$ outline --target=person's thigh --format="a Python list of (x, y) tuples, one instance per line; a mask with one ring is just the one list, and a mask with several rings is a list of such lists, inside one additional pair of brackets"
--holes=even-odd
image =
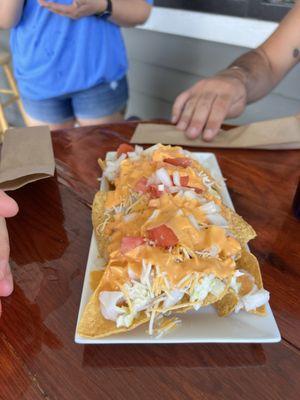
[(23, 104), (27, 118), (27, 124), (30, 126), (49, 125), (51, 130), (69, 128), (74, 127), (75, 123), (75, 118), (73, 112), (71, 100), (70, 98), (56, 98), (44, 100), (34, 100), (23, 98), (22, 99)]
[(118, 122), (124, 120), (124, 112), (128, 99), (128, 86), (126, 76), (120, 80), (109, 83), (104, 83), (84, 91), (73, 94), (72, 99), (73, 111), (79, 124), (82, 126), (90, 125), (94, 125), (113, 122)]

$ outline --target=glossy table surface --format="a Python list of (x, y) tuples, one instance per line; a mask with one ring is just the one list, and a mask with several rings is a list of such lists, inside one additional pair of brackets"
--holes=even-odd
[(85, 346), (74, 344), (74, 334), (92, 228), (90, 218), (92, 200), (99, 184), (97, 178), (100, 173), (97, 163), (98, 156), (104, 158), (107, 151), (115, 150), (120, 143), (129, 139), (135, 129), (135, 122), (52, 132), (56, 163), (56, 176), (30, 184), (12, 193), (21, 208), (18, 216), (8, 221), (11, 244), (11, 265), (14, 273), (15, 289), (13, 295), (3, 301), (4, 314), (0, 321), (0, 400), (39, 399), (57, 400), (142, 399), (224, 399), (229, 400), (244, 399), (292, 400), (300, 397), (300, 222), (292, 215), (291, 206), (300, 173), (300, 151), (223, 150), (218, 148), (215, 152), (237, 211), (254, 227), (258, 236), (250, 245), (260, 262), (265, 286), (271, 293), (271, 305), (283, 339), (279, 344), (249, 344), (120, 345)]

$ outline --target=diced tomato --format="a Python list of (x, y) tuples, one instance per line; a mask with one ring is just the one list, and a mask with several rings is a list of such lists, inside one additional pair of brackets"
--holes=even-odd
[(127, 236), (129, 237), (123, 237), (121, 243), (121, 253), (124, 254), (143, 244), (145, 240), (141, 237), (133, 237)]
[(147, 182), (147, 178), (145, 177), (141, 177), (137, 182), (134, 188), (134, 191), (141, 193), (146, 193), (148, 191)]
[(187, 186), (189, 181), (189, 177), (187, 176), (180, 176), (180, 185), (184, 187), (185, 187)]
[(153, 199), (161, 197), (163, 195), (163, 191), (159, 191), (157, 186), (153, 184), (148, 186), (148, 191), (150, 195), (151, 198)]
[(154, 242), (156, 246), (167, 248), (175, 245), (178, 243), (178, 239), (173, 230), (164, 224), (163, 224), (159, 226), (148, 230), (148, 236), (150, 240)]
[(175, 166), (179, 166), (185, 168), (191, 165), (192, 164), (192, 160), (188, 158), (184, 157), (180, 158), (165, 158), (163, 161), (167, 163)]
[[(180, 186), (186, 187), (188, 186), (189, 178), (188, 176), (180, 176)], [(174, 180), (173, 175), (171, 176), (173, 183), (174, 185)]]
[(134, 151), (134, 147), (126, 143), (124, 143), (120, 145), (119, 146), (117, 150), (117, 157), (120, 157), (121, 154), (128, 154), (126, 153)]
[(147, 185), (147, 178), (143, 177), (135, 184), (134, 191), (138, 192), (143, 194), (148, 193), (153, 200), (162, 196), (163, 192), (158, 190), (158, 186), (153, 184), (149, 185)]

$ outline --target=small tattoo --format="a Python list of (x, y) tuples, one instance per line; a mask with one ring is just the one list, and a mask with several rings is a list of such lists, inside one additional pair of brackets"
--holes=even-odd
[(299, 49), (297, 48), (296, 47), (293, 51), (293, 56), (294, 58), (298, 58), (298, 57), (300, 53)]

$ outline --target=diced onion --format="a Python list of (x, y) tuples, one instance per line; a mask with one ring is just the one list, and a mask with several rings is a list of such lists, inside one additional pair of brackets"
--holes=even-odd
[(264, 289), (260, 289), (256, 291), (257, 292), (246, 294), (248, 295), (243, 296), (241, 300), (243, 304), (246, 311), (250, 311), (255, 309), (261, 306), (266, 304), (269, 300), (270, 295), (269, 292)]
[(228, 226), (228, 222), (227, 221), (222, 215), (218, 214), (209, 214), (205, 216), (210, 224), (224, 227)]
[(173, 174), (173, 179), (174, 185), (180, 187), (181, 185), (180, 179), (180, 175), (178, 171), (174, 171)]
[(236, 293), (238, 293), (241, 285), (238, 281), (237, 283), (237, 278), (245, 274), (239, 270), (236, 270), (233, 275), (231, 279), (230, 286)]
[(198, 196), (197, 195), (195, 192), (196, 191), (191, 190), (187, 190), (184, 192), (184, 196), (189, 199), (197, 199)]
[(128, 152), (127, 154), (130, 159), (139, 159), (139, 157), (136, 153), (135, 151), (131, 152)]
[(212, 214), (220, 212), (220, 207), (213, 201), (211, 201), (199, 207), (202, 212), (206, 214)]
[(192, 190), (189, 189), (184, 191), (184, 196), (188, 199), (195, 199), (201, 204), (203, 204), (207, 202), (207, 200), (203, 197), (198, 194), (193, 190)]
[(104, 291), (99, 294), (100, 307), (101, 311), (101, 312), (104, 318), (109, 320), (116, 321), (117, 317), (121, 314), (125, 312), (123, 309), (117, 306), (118, 302), (122, 300), (124, 300), (124, 296), (122, 292), (120, 291)]
[(157, 178), (159, 179), (161, 183), (169, 187), (172, 186), (173, 186), (172, 183), (171, 179), (166, 169), (165, 168), (161, 168), (157, 170), (156, 173)]
[(142, 146), (136, 145), (135, 146), (135, 152), (137, 155), (141, 155), (142, 154), (144, 150)]
[(125, 326), (126, 328), (130, 327), (132, 323), (135, 316), (133, 313), (131, 314), (125, 314), (119, 315), (116, 321), (116, 324), (117, 328)]
[(160, 144), (156, 144), (143, 151), (144, 155), (151, 156), (154, 152), (155, 151), (161, 146)]
[(188, 217), (188, 218), (193, 226), (194, 226), (195, 229), (199, 231), (200, 230), (199, 225), (196, 219), (193, 214), (189, 214)]
[(180, 187), (172, 186), (173, 187), (169, 187), (168, 190), (170, 193), (178, 193), (182, 190), (181, 189)]

